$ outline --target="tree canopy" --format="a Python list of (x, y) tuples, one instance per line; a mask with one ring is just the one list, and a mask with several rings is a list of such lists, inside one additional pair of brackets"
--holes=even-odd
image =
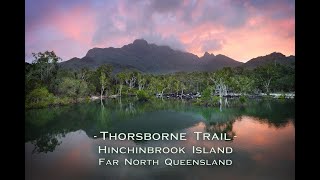
[[(68, 98), (75, 101), (80, 98), (85, 98), (92, 95), (101, 96), (117, 95), (120, 96), (130, 96), (139, 94), (140, 97), (151, 97), (157, 95), (162, 97), (166, 94), (173, 94), (177, 97), (182, 98), (184, 94), (194, 94), (198, 92), (203, 93), (205, 99), (215, 95), (222, 96), (231, 93), (238, 93), (243, 95), (263, 92), (267, 94), (271, 92), (291, 92), (295, 91), (295, 67), (273, 63), (263, 65), (251, 70), (240, 67), (231, 68), (227, 67), (221, 69), (213, 72), (190, 72), (192, 73), (181, 72), (170, 74), (163, 74), (157, 75), (151, 74), (147, 74), (138, 71), (126, 70), (114, 74), (112, 65), (106, 64), (94, 69), (83, 68), (78, 70), (68, 70), (59, 68), (58, 63), (61, 59), (53, 52), (46, 51), (33, 54), (34, 58), (33, 63), (25, 65), (25, 76), (26, 82), (25, 87), (26, 99), (28, 103), (46, 99), (45, 96), (55, 99), (64, 98)], [(58, 100), (53, 102), (62, 102)]]

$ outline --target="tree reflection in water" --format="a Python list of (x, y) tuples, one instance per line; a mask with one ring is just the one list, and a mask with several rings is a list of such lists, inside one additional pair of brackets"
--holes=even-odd
[(59, 142), (58, 137), (58, 135), (48, 134), (50, 133), (48, 133), (33, 141), (32, 142), (33, 145), (35, 146), (32, 152), (32, 154), (37, 153), (41, 153), (41, 152), (45, 153), (52, 152), (55, 150), (56, 146), (60, 145), (62, 143), (61, 139)]
[(235, 121), (234, 119), (233, 121), (221, 122), (210, 122), (206, 124), (205, 128), (206, 132), (212, 133), (218, 133), (218, 134), (222, 133), (226, 133), (228, 139), (231, 139), (231, 141), (235, 138), (233, 137), (237, 134), (233, 131), (233, 124)]
[[(92, 138), (98, 132), (102, 130), (106, 131), (111, 130), (118, 131), (122, 131), (124, 126), (128, 124), (128, 120), (141, 117), (147, 113), (154, 112), (159, 112), (159, 116), (157, 121), (159, 124), (155, 125), (155, 120), (148, 124), (150, 128), (154, 128), (155, 132), (159, 130), (159, 126), (163, 126), (162, 129), (175, 131), (179, 128), (185, 128), (180, 123), (185, 123), (185, 117), (192, 116), (203, 119), (206, 125), (206, 131), (212, 133), (227, 133), (229, 139), (233, 139), (235, 133), (233, 130), (233, 123), (237, 120), (241, 120), (241, 116), (249, 116), (253, 119), (262, 123), (266, 123), (270, 126), (277, 128), (282, 128), (292, 121), (294, 126), (295, 117), (294, 114), (294, 102), (264, 101), (257, 101), (247, 102), (247, 106), (232, 108), (232, 105), (222, 111), (218, 108), (196, 106), (180, 101), (160, 100), (156, 100), (142, 103), (138, 102), (133, 99), (115, 99), (113, 100), (106, 100), (101, 103), (100, 101), (62, 107), (31, 110), (26, 112), (26, 118), (25, 122), (26, 126), (25, 142), (31, 142), (35, 147), (32, 153), (38, 153), (42, 152), (46, 153), (54, 151), (56, 147), (60, 145), (63, 138), (67, 133), (79, 130), (85, 131), (88, 136)], [(175, 120), (180, 117), (184, 120), (178, 121), (180, 124), (169, 124), (176, 127), (165, 127), (168, 125), (161, 125), (161, 122), (169, 119)], [(139, 122), (136, 128), (143, 129), (152, 117), (147, 117), (150, 118)], [(130, 126), (134, 126), (138, 121), (130, 121)], [(115, 123), (118, 126), (114, 127)], [(230, 100), (228, 103), (232, 103)]]

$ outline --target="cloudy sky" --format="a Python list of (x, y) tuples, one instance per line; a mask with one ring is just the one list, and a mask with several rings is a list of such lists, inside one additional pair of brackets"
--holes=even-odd
[(65, 61), (73, 57), (83, 57), (90, 48), (97, 47), (121, 47), (141, 37), (151, 43), (162, 45), (168, 45), (173, 48), (194, 53), (200, 57), (206, 52), (226, 55), (236, 60), (244, 62), (252, 58), (274, 52), (280, 52), (286, 55), (295, 55), (295, 0), (117, 0), (31, 0), (26, 0), (25, 35), (26, 58), (30, 60), (31, 53), (48, 50), (52, 50)]

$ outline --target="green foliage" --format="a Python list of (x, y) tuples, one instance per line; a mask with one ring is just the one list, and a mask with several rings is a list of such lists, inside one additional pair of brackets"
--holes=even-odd
[(119, 84), (124, 84), (125, 82), (126, 76), (127, 76), (125, 72), (118, 72), (120, 73), (116, 74), (117, 82), (118, 80)]
[(232, 85), (231, 86), (234, 91), (239, 92), (243, 94), (244, 93), (249, 93), (253, 91), (254, 87), (254, 80), (248, 77), (248, 76), (243, 75), (239, 75), (237, 76), (231, 77), (231, 81)]
[(220, 97), (217, 96), (213, 96), (212, 99), (212, 103), (215, 104), (219, 103)]
[(240, 96), (239, 99), (240, 103), (242, 104), (246, 102), (247, 101), (245, 96)]
[(286, 98), (285, 94), (281, 94), (279, 97), (279, 99), (285, 99)]
[(295, 87), (295, 76), (294, 72), (289, 72), (287, 73), (283, 73), (280, 78), (275, 79), (274, 84), (272, 84), (271, 89), (275, 91), (277, 91), (281, 90), (287, 92), (294, 91)]
[(148, 101), (150, 98), (147, 92), (143, 90), (139, 90), (138, 92), (137, 90), (137, 96), (139, 101)]
[(149, 90), (155, 92), (155, 93), (159, 93), (163, 87), (163, 85), (159, 79), (159, 78), (152, 77), (150, 80), (150, 82), (148, 88)]
[(89, 71), (87, 77), (88, 75), (88, 77), (87, 81), (95, 87), (95, 92), (96, 94), (100, 94), (102, 85), (101, 83), (101, 79), (103, 75), (104, 77), (103, 81), (104, 79), (103, 85), (105, 85), (104, 88), (105, 86), (107, 90), (110, 89), (110, 85), (112, 77), (111, 76), (112, 69), (113, 69), (111, 65), (108, 65), (106, 64), (99, 67), (94, 71)]
[(209, 87), (207, 87), (202, 93), (201, 99), (205, 101), (209, 101), (211, 99), (211, 95), (212, 89)]
[(106, 76), (106, 74), (102, 72), (101, 71), (100, 76), (99, 80), (100, 78), (100, 83), (101, 89), (103, 89), (104, 90), (108, 84)]
[(272, 63), (269, 63), (269, 64), (257, 67), (254, 71), (255, 76), (256, 78), (256, 82), (258, 82), (259, 87), (266, 93), (269, 95), (271, 86), (275, 80), (276, 79), (280, 77), (279, 70), (280, 65), (278, 65), (278, 66)]
[(31, 152), (36, 153), (44, 153), (53, 152), (56, 146), (60, 145), (61, 143), (61, 141), (57, 141), (59, 140), (55, 137), (53, 137), (49, 134), (44, 135), (46, 136), (42, 136), (38, 139), (32, 142), (34, 145), (35, 143), (35, 149)]
[(34, 61), (30, 64), (25, 64), (25, 93), (28, 94), (34, 89), (37, 88), (44, 86), (48, 88), (51, 92), (55, 89), (56, 81), (56, 76), (59, 69), (58, 63), (61, 59), (52, 51), (51, 52), (47, 51), (45, 52), (33, 53)]
[(33, 53), (34, 60), (32, 63), (33, 67), (31, 72), (30, 70), (30, 72), (34, 78), (38, 78), (41, 82), (41, 83), (49, 88), (54, 88), (52, 83), (53, 83), (59, 67), (57, 62), (61, 60), (61, 58), (57, 56), (56, 55), (52, 50), (51, 52), (47, 51), (43, 53), (41, 52), (37, 53)]
[(67, 97), (61, 98), (58, 97), (49, 92), (47, 88), (43, 87), (39, 87), (30, 92), (26, 97), (25, 107), (28, 109), (33, 108), (39, 108), (51, 106), (56, 105), (64, 105), (69, 104), (73, 101), (71, 99)]
[[(87, 83), (84, 81), (67, 77), (66, 79), (65, 77), (59, 85), (59, 92), (64, 96), (70, 97), (74, 99), (76, 99), (80, 97), (84, 97), (88, 95), (90, 90)], [(91, 87), (92, 89), (92, 86)]]
[(192, 104), (198, 106), (203, 105), (203, 101), (200, 99), (196, 99), (196, 100), (192, 102)]
[(198, 104), (213, 105), (218, 105), (218, 97), (212, 97), (212, 93), (222, 92), (225, 93), (236, 93), (244, 95), (252, 93), (257, 93), (264, 92), (268, 94), (271, 92), (295, 92), (295, 66), (286, 66), (274, 63), (263, 65), (252, 70), (241, 67), (232, 68), (228, 67), (212, 72), (179, 72), (172, 74), (158, 75), (146, 74), (136, 71), (125, 70), (114, 75), (112, 66), (107, 64), (102, 65), (96, 69), (90, 69), (84, 68), (77, 70), (72, 70), (60, 69), (57, 62), (61, 59), (53, 52), (45, 51), (47, 52), (34, 54), (34, 60), (32, 64), (25, 63), (25, 86), (26, 104), (33, 106), (48, 106), (54, 104), (64, 104), (83, 99), (89, 95), (98, 95), (121, 94), (121, 96), (135, 96), (140, 94), (142, 98), (146, 95), (150, 98), (155, 98), (155, 94), (169, 93), (182, 94), (201, 92), (201, 98), (194, 103)]
[(32, 91), (28, 94), (26, 98), (26, 102), (31, 103), (37, 103), (51, 101), (53, 96), (53, 94), (51, 93), (49, 93), (48, 89), (44, 87), (40, 87), (38, 88), (37, 88)]

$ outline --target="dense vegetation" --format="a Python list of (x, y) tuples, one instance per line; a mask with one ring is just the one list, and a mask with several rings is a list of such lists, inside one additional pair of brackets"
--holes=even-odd
[(34, 61), (30, 64), (26, 63), (25, 72), (25, 82), (26, 108), (47, 107), (45, 106), (67, 104), (72, 103), (87, 99), (91, 96), (100, 96), (100, 98), (119, 96), (137, 96), (139, 100), (146, 101), (151, 98), (168, 96), (178, 98), (184, 98), (186, 94), (196, 94), (198, 91), (202, 96), (196, 103), (214, 104), (218, 103), (221, 98), (231, 93), (235, 93), (239, 94), (243, 97), (251, 94), (277, 92), (290, 92), (295, 91), (295, 65), (286, 66), (275, 63), (267, 64), (263, 65), (251, 70), (239, 67), (233, 68), (224, 68), (214, 72), (198, 72), (186, 73), (182, 72), (162, 75), (146, 74), (136, 71), (132, 71), (126, 70), (113, 75), (113, 66), (105, 64), (95, 69), (84, 68), (80, 70), (72, 70), (60, 69), (58, 63), (61, 59), (53, 52), (47, 52), (34, 54)]

